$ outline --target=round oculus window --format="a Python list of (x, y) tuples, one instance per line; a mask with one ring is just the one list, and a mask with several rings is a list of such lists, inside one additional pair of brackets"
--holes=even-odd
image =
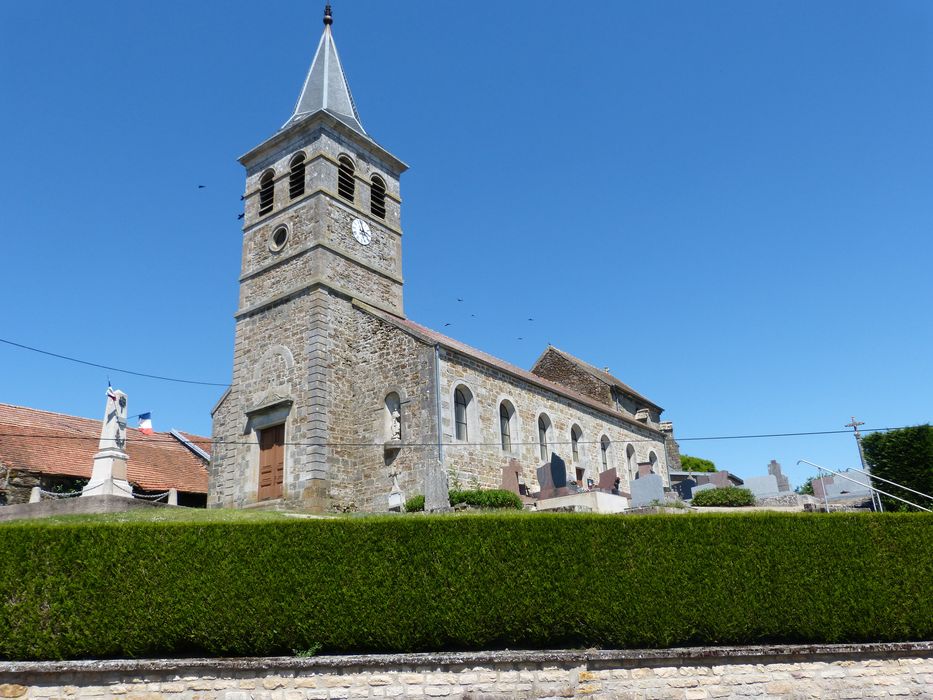
[(270, 250), (274, 252), (280, 251), (285, 245), (288, 239), (288, 229), (284, 226), (278, 226), (273, 232), (270, 239), (269, 246)]

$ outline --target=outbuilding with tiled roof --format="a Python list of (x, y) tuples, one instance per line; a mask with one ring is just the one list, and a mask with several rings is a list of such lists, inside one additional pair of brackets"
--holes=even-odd
[[(101, 421), (32, 408), (0, 403), (0, 500), (7, 504), (28, 502), (31, 489), (37, 485), (45, 490), (71, 490), (83, 484), (91, 475), (93, 459), (99, 448)], [(158, 493), (173, 489), (178, 491), (178, 505), (205, 506), (208, 483), (207, 467), (210, 459), (210, 439), (177, 431), (145, 433), (128, 427), (126, 449), (128, 456), (127, 477), (135, 492), (145, 494)]]

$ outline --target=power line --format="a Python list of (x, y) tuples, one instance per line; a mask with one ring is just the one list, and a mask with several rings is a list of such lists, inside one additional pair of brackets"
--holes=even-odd
[(44, 350), (0, 338), (0, 342), (12, 346), (22, 349), (88, 366), (141, 377), (172, 382), (196, 385), (224, 387), (230, 386), (226, 383), (218, 383), (184, 379), (163, 376), (151, 374), (104, 365)]
[[(849, 434), (848, 430), (834, 430), (830, 431), (818, 431), (745, 435), (693, 437), (685, 438), (675, 438), (676, 442), (689, 441), (773, 438), (841, 434)], [(384, 449), (384, 443), (364, 442), (336, 442), (314, 441), (312, 442), (283, 442), (287, 446), (324, 447), (370, 447)], [(93, 440), (98, 441), (103, 439), (95, 436), (25, 433), (0, 433), (0, 437), (76, 440)], [(440, 443), (444, 447), (492, 447), (501, 446), (501, 442), (464, 442), (457, 441)], [(438, 447), (438, 441), (429, 442), (406, 442), (397, 444), (397, 448), (414, 447)], [(170, 437), (165, 438), (147, 437), (145, 443), (161, 442), (179, 444), (178, 438)], [(622, 443), (639, 443), (643, 442), (662, 443), (662, 439), (634, 438), (618, 441)], [(218, 441), (225, 445), (258, 445), (256, 440), (236, 441), (226, 441), (222, 439)], [(884, 432), (902, 429), (908, 426), (867, 429), (863, 432)], [(548, 440), (547, 446), (557, 446), (572, 445), (572, 440), (560, 441)], [(512, 446), (541, 446), (539, 441), (516, 442), (512, 441)], [(602, 441), (588, 441), (578, 440), (577, 445), (600, 445)], [(128, 437), (126, 442), (132, 442), (133, 438)], [(117, 438), (107, 438), (113, 442)]]

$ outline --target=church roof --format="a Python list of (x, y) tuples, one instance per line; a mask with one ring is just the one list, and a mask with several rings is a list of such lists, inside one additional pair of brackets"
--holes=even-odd
[(606, 384), (619, 390), (637, 400), (645, 403), (660, 410), (660, 407), (649, 399), (639, 393), (608, 372), (608, 368), (605, 370), (601, 370), (579, 358), (549, 344), (548, 347), (535, 363), (535, 367), (549, 351), (553, 351), (572, 363), (580, 369)]
[(436, 344), (507, 373), (603, 413), (612, 416), (638, 428), (656, 433), (660, 432), (638, 421), (623, 413), (579, 392), (530, 372), (459, 341), (405, 318), (401, 318), (381, 311), (361, 302), (355, 301), (354, 305), (371, 314), (406, 331), (425, 342)]
[(285, 126), (321, 111), (327, 112), (364, 136), (367, 135), (363, 127), (337, 52), (331, 29), (332, 21), (330, 5), (327, 5), (324, 18), (324, 29), (313, 60), (292, 115)]
[[(101, 431), (101, 421), (25, 407), (0, 403), (0, 463), (4, 468), (56, 476), (90, 478), (95, 454), (98, 450)], [(207, 493), (208, 475), (205, 460), (170, 432), (155, 432), (148, 435), (127, 427), (127, 480), (146, 491), (163, 491), (171, 488), (190, 493)], [(206, 453), (211, 450), (211, 441), (207, 437), (178, 433)]]

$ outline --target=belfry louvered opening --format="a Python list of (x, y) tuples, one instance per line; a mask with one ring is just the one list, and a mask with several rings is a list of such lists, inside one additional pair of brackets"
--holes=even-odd
[(290, 164), (289, 187), (289, 195), (290, 199), (295, 199), (305, 193), (305, 171), (306, 159), (304, 153), (298, 153), (292, 159)]
[(259, 216), (267, 214), (272, 211), (274, 203), (274, 172), (270, 170), (263, 174), (260, 180), (259, 207)]
[(371, 192), (370, 203), (371, 213), (376, 217), (384, 220), (386, 213), (386, 186), (384, 181), (378, 176), (373, 176), (371, 184)]
[(351, 159), (344, 155), (339, 156), (338, 179), (338, 194), (342, 197), (350, 201), (354, 201), (355, 188), (354, 165)]

